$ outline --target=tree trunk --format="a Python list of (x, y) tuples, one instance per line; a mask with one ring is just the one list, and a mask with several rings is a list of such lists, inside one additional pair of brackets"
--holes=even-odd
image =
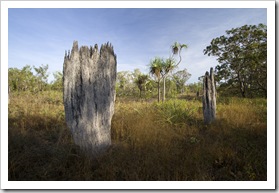
[(246, 91), (244, 83), (244, 81), (240, 81), (240, 89), (242, 97), (245, 98), (246, 96), (246, 92), (244, 91)]
[(203, 82), (203, 92), (204, 90), (203, 99), (203, 110), (204, 120), (205, 124), (209, 124), (216, 119), (216, 91), (214, 79), (213, 68), (210, 69), (210, 73), (209, 75), (208, 70), (205, 74)]
[(164, 103), (165, 99), (165, 91), (166, 91), (165, 87), (165, 83), (166, 77), (164, 75), (163, 80), (163, 96), (162, 100)]
[(238, 78), (240, 92), (242, 97), (245, 98), (246, 96), (245, 88), (244, 81), (241, 77), (239, 71), (237, 74), (237, 80)]
[(9, 100), (10, 96), (10, 87), (8, 85), (8, 104), (10, 104), (10, 98)]
[(83, 45), (79, 50), (77, 41), (75, 41), (70, 54), (65, 54), (63, 69), (63, 96), (66, 122), (72, 133), (75, 143), (90, 156), (96, 156), (105, 151), (111, 144), (111, 120), (114, 112), (116, 73), (116, 56), (110, 43), (101, 46), (100, 53), (98, 50), (98, 46), (96, 44), (93, 50)]
[(160, 102), (160, 80), (158, 80), (158, 102)]

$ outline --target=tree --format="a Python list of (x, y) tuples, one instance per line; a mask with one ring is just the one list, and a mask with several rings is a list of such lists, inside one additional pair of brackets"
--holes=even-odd
[(162, 66), (162, 72), (161, 72), (163, 80), (163, 97), (162, 101), (165, 101), (165, 95), (166, 87), (165, 89), (166, 85), (165, 87), (166, 83), (164, 82), (166, 82), (166, 78), (167, 76), (176, 66), (174, 65), (175, 61), (173, 58), (169, 58), (167, 59), (165, 60), (167, 61), (163, 61)]
[(189, 90), (189, 92), (193, 93), (197, 95), (199, 92), (199, 96), (201, 92), (203, 87), (203, 82), (199, 81), (199, 82), (192, 83), (188, 85), (187, 86)]
[(138, 74), (138, 75), (134, 81), (135, 85), (136, 84), (140, 91), (140, 99), (142, 96), (142, 91), (146, 90), (145, 87), (146, 84), (149, 78), (149, 76), (144, 74)]
[[(178, 66), (182, 60), (181, 53), (181, 52), (183, 48), (187, 48), (187, 45), (185, 44), (181, 44), (177, 42), (176, 42), (171, 46), (172, 50), (172, 56), (169, 58), (164, 62), (163, 63), (162, 69), (163, 87), (163, 97), (162, 101), (165, 101), (165, 84), (166, 78), (170, 72)], [(175, 61), (174, 56), (177, 55), (177, 53), (179, 57), (179, 61), (175, 64)]]
[(54, 79), (54, 80), (51, 85), (51, 87), (54, 91), (55, 90), (63, 91), (63, 73), (58, 71), (57, 71), (53, 73)]
[(45, 65), (42, 64), (41, 66), (37, 68), (34, 65), (34, 70), (35, 70), (37, 74), (36, 73), (37, 79), (37, 83), (40, 91), (45, 90), (46, 87), (48, 83), (47, 82), (48, 74), (47, 69), (48, 71), (48, 65), (49, 64)]
[(182, 93), (184, 91), (184, 87), (186, 82), (191, 76), (190, 72), (189, 74), (187, 70), (188, 69), (186, 69), (178, 71), (172, 75), (172, 79), (173, 79), (176, 85), (177, 91), (178, 92)]
[(8, 81), (9, 87), (11, 91), (19, 91), (20, 76), (20, 72), (21, 72), (19, 69), (15, 68), (9, 68), (8, 71)]
[(149, 73), (155, 77), (157, 83), (158, 95), (158, 102), (160, 102), (160, 83), (162, 76), (162, 74), (161, 74), (163, 70), (163, 59), (158, 57), (156, 57), (153, 61), (152, 59), (149, 65)]
[(117, 84), (119, 88), (125, 89), (125, 87), (128, 81), (127, 76), (128, 71), (120, 71), (122, 72), (118, 72), (117, 75)]
[(182, 60), (181, 53), (181, 52), (183, 48), (185, 49), (189, 47), (185, 44), (181, 44), (177, 42), (176, 42), (171, 46), (172, 52), (172, 57), (170, 58), (174, 58), (175, 55), (178, 55), (179, 56), (179, 60), (177, 64), (174, 66), (177, 67), (179, 65)]
[[(182, 60), (181, 53), (181, 52), (183, 48), (187, 48), (187, 45), (185, 44), (181, 44), (177, 42), (176, 42), (171, 46), (172, 50), (172, 56), (165, 60), (161, 58), (157, 57), (149, 64), (149, 71), (152, 75), (156, 77), (158, 86), (158, 101), (160, 101), (160, 80), (163, 79), (163, 97), (162, 101), (166, 100), (165, 99), (165, 83), (167, 75), (175, 68), (179, 65)], [(179, 56), (179, 60), (175, 65), (175, 60), (174, 56), (177, 55)]]
[[(172, 52), (172, 56), (165, 60), (163, 64), (162, 70), (163, 86), (163, 97), (162, 101), (165, 101), (165, 89), (166, 91), (165, 84), (166, 78), (170, 72), (178, 66), (182, 60), (181, 53), (182, 49), (186, 49), (188, 46), (185, 44), (181, 44), (177, 42), (176, 42), (171, 46)], [(179, 60), (175, 65), (175, 60), (174, 56), (177, 55), (179, 56)]]
[(25, 65), (21, 70), (16, 68), (9, 68), (8, 73), (8, 77), (9, 87), (11, 91), (25, 91), (29, 90), (30, 91), (34, 91), (36, 88), (36, 78), (33, 74), (32, 72), (32, 68), (28, 65)]
[(133, 92), (133, 86), (134, 88), (133, 80), (133, 76), (132, 72), (128, 71), (119, 71), (121, 72), (117, 72), (116, 88), (116, 92), (118, 96), (119, 96), (126, 95), (124, 96), (131, 95)]
[(219, 63), (215, 68), (216, 76), (216, 80), (220, 86), (220, 88), (229, 88), (233, 90), (237, 88), (242, 97), (251, 96), (266, 96), (267, 88), (267, 30), (266, 25), (262, 24), (256, 25), (246, 25), (226, 31), (226, 35), (221, 36), (212, 40), (210, 45), (204, 49), (204, 54), (216, 56)]
[(138, 76), (142, 74), (140, 70), (141, 69), (135, 68), (137, 69), (134, 69), (133, 73), (132, 71), (133, 80), (137, 78)]

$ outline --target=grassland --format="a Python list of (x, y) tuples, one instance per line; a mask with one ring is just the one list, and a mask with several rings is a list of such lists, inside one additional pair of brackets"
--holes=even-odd
[(162, 103), (117, 99), (115, 107), (115, 114), (112, 121), (112, 146), (105, 154), (97, 159), (93, 160), (86, 157), (74, 143), (64, 121), (64, 111), (61, 92), (45, 92), (36, 95), (29, 93), (13, 93), (9, 106), (8, 139), (9, 180), (77, 180), (81, 181), (88, 180), (196, 180), (267, 180), (267, 118), (266, 99), (219, 98), (217, 102), (217, 120), (212, 124), (207, 126), (203, 125), (202, 110), (202, 104), (200, 99), (173, 99)]

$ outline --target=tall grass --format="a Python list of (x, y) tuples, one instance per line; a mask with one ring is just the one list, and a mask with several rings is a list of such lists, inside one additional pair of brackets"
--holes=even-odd
[(39, 95), (25, 94), (19, 94), (12, 97), (9, 107), (9, 180), (246, 180), (266, 180), (267, 171), (266, 144), (266, 99), (249, 99), (227, 98), (219, 99), (217, 105), (217, 120), (209, 126), (203, 125), (202, 110), (202, 103), (198, 100), (169, 100), (164, 103), (148, 102), (142, 102), (117, 100), (111, 130), (113, 143), (110, 149), (102, 156), (94, 160), (87, 158), (74, 143), (64, 121), (64, 110), (62, 100), (62, 93), (54, 92), (44, 92)]

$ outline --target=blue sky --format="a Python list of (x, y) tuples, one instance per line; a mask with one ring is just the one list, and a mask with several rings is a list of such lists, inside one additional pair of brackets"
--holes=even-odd
[(202, 76), (210, 67), (214, 67), (218, 64), (216, 58), (207, 56), (203, 54), (203, 49), (211, 43), (211, 39), (224, 35), (226, 30), (247, 24), (252, 25), (262, 23), (267, 24), (267, 9), (247, 8), (195, 8), (165, 9), (161, 8), (155, 9), (151, 8), (145, 9), (103, 9), (99, 8), (81, 9), (43, 9), (9, 8), (8, 13), (8, 68), (12, 67), (21, 68), (26, 65), (37, 66), (44, 64), (49, 64), (50, 80), (52, 80), (52, 73), (56, 71), (62, 71), (65, 50), (70, 50), (74, 40), (78, 41), (79, 45), (93, 45), (96, 43), (99, 45), (107, 42), (111, 42), (117, 55), (118, 71), (132, 71), (138, 67), (142, 72), (147, 73), (149, 61), (156, 56), (166, 58), (170, 56), (171, 52), (170, 46), (176, 41), (188, 45), (188, 49), (184, 50), (182, 54), (183, 59), (177, 70), (187, 69), (192, 76), (187, 83), (197, 82), (199, 76)]

